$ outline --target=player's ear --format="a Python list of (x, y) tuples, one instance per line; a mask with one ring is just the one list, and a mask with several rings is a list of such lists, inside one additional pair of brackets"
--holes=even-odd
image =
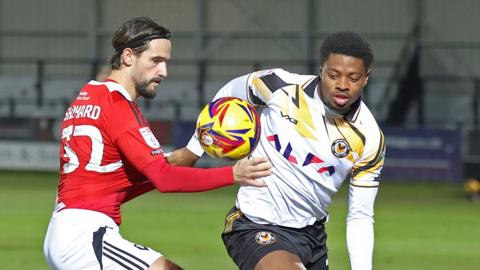
[(134, 61), (135, 54), (131, 48), (125, 48), (122, 53), (121, 57), (121, 61), (125, 66), (129, 66), (133, 65)]
[(366, 74), (365, 77), (365, 79), (363, 83), (363, 87), (365, 87), (367, 84), (371, 73), (371, 69), (369, 69)]

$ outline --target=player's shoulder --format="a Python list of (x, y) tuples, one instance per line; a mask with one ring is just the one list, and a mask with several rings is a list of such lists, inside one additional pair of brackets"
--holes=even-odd
[(292, 72), (286, 70), (281, 68), (273, 68), (271, 69), (262, 70), (251, 73), (254, 76), (260, 78), (263, 80), (279, 81), (286, 85), (291, 85), (293, 84), (301, 86), (310, 81), (318, 77), (314, 75), (305, 75)]
[[(118, 118), (125, 120), (127, 123), (127, 119), (137, 119), (135, 120), (143, 119), (142, 113), (123, 86), (113, 81), (100, 82), (92, 80), (85, 85), (80, 92), (84, 91), (91, 98), (92, 102), (99, 105), (102, 108), (103, 116), (109, 119)], [(144, 121), (139, 121), (142, 125)]]
[(84, 90), (88, 92), (92, 95), (108, 99), (122, 101), (132, 101), (132, 100), (126, 89), (121, 85), (113, 81), (109, 81), (101, 82), (92, 80), (84, 86), (82, 90)]
[(359, 109), (357, 113), (358, 114), (355, 120), (354, 121), (356, 126), (364, 133), (368, 136), (372, 136), (377, 137), (381, 136), (382, 132), (380, 127), (377, 122), (377, 121), (372, 113), (366, 104), (362, 101), (361, 102)]

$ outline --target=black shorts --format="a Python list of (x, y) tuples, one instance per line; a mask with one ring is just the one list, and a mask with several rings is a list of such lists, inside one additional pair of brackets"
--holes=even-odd
[(241, 270), (253, 270), (259, 261), (267, 254), (273, 251), (280, 250), (285, 250), (297, 255), (308, 269), (315, 270), (327, 270), (328, 266), (326, 241), (327, 237), (324, 226), (324, 220), (318, 221), (312, 225), (299, 229), (273, 225), (269, 225), (257, 224), (250, 220), (237, 209), (233, 208), (227, 215), (225, 221), (225, 228), (222, 237), (225, 246), (229, 255)]

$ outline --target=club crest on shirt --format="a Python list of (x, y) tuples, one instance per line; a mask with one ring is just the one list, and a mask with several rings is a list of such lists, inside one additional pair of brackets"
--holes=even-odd
[(265, 231), (261, 231), (257, 233), (255, 237), (256, 242), (261, 245), (266, 245), (274, 243), (276, 240), (276, 238), (274, 234), (270, 232)]
[(343, 139), (337, 139), (332, 143), (331, 148), (332, 154), (337, 157), (340, 158), (346, 157), (351, 149), (347, 141)]
[(160, 144), (152, 132), (149, 127), (143, 127), (139, 129), (140, 133), (148, 146), (149, 146), (152, 148), (159, 148), (160, 146)]

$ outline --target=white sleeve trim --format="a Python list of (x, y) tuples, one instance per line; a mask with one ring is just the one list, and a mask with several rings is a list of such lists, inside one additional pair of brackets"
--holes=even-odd
[(186, 148), (199, 157), (200, 157), (203, 155), (204, 151), (197, 137), (196, 132), (192, 135), (192, 136), (187, 145)]

